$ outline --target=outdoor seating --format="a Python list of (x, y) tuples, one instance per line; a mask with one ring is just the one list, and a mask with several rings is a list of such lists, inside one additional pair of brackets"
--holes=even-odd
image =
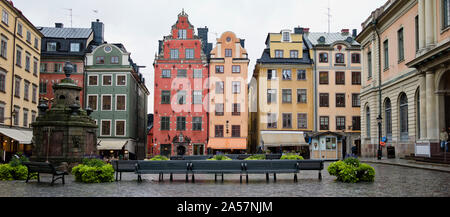
[(138, 176), (138, 181), (141, 182), (142, 180), (141, 174), (159, 174), (159, 181), (162, 181), (164, 177), (163, 177), (165, 172), (166, 173), (170, 174), (170, 179), (172, 182), (173, 178), (173, 174), (186, 174), (186, 181), (188, 181), (189, 163), (188, 161), (178, 160), (180, 161), (138, 161), (136, 164), (135, 168), (135, 172)]
[(300, 170), (317, 170), (319, 171), (319, 175), (318, 176), (321, 181), (322, 178), (321, 170), (323, 170), (324, 166), (324, 161), (322, 160), (298, 160), (299, 164)]
[(135, 171), (137, 160), (112, 160), (111, 163), (115, 171), (116, 175), (116, 181), (118, 181), (118, 177), (120, 173), (120, 180), (122, 180), (122, 172), (135, 172)]
[(192, 180), (194, 183), (195, 179), (195, 175), (193, 174), (215, 174), (215, 181), (217, 181), (217, 174), (221, 175), (222, 179), (223, 182), (224, 178), (224, 174), (240, 174), (240, 180), (242, 183), (242, 178), (244, 171), (244, 161), (236, 160), (225, 160), (221, 161), (213, 160), (205, 160), (203, 161), (191, 161), (190, 164), (190, 171), (192, 174)]
[(273, 173), (274, 175), (274, 181), (276, 181), (276, 174), (279, 173), (294, 173), (294, 181), (297, 182), (297, 172), (298, 174), (300, 169), (299, 164), (300, 163), (294, 160), (247, 160), (249, 161), (245, 161), (244, 165), (246, 176), (246, 180), (248, 183), (248, 174), (266, 174), (266, 180), (269, 181), (269, 173)]
[(65, 180), (64, 176), (69, 174), (65, 171), (58, 171), (51, 163), (43, 162), (23, 162), (23, 166), (24, 165), (27, 167), (28, 171), (26, 182), (27, 184), (32, 174), (33, 173), (37, 173), (37, 179), (39, 183), (40, 181), (40, 175), (41, 173), (52, 174), (52, 181), (50, 185), (53, 185), (56, 180), (61, 179), (63, 184), (65, 184)]

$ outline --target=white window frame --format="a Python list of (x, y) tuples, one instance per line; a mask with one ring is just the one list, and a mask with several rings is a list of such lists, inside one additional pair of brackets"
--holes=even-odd
[[(127, 75), (125, 74), (117, 74), (116, 77), (116, 86), (127, 86)], [(125, 84), (122, 85), (118, 84), (119, 79), (117, 78), (120, 76), (124, 76), (125, 78)]]
[[(102, 75), (102, 86), (112, 86), (114, 82), (113, 81), (113, 75), (111, 74), (106, 74)], [(111, 84), (109, 85), (105, 85), (104, 82), (104, 77), (106, 76), (110, 76), (111, 78)]]
[[(112, 106), (113, 100), (112, 94), (102, 94), (101, 97), (101, 111), (112, 111), (113, 109), (113, 104)], [(111, 109), (109, 110), (104, 110), (103, 107), (103, 96), (110, 96), (111, 98)]]
[[(98, 80), (99, 76), (97, 75), (88, 75), (88, 86), (99, 86), (99, 78)], [(97, 79), (97, 84), (95, 85), (91, 85), (90, 82), (90, 77), (96, 77), (97, 78), (96, 81)]]
[[(268, 69), (267, 72), (267, 80), (273, 80), (277, 80), (277, 69)], [(269, 79), (269, 73), (271, 73), (271, 78)]]
[[(98, 103), (99, 99), (98, 98), (98, 94), (88, 94), (87, 97), (87, 105), (94, 111), (98, 111), (98, 107), (99, 107)], [(89, 106), (89, 97), (92, 96), (96, 96), (96, 109), (93, 109), (93, 108)]]
[[(127, 111), (127, 95), (125, 94), (116, 94), (115, 97), (115, 110), (118, 111)], [(118, 96), (125, 96), (125, 109), (123, 110), (118, 110), (117, 108), (118, 104), (117, 102)]]
[[(112, 124), (112, 120), (110, 119), (101, 119), (100, 122), (100, 136), (111, 136), (112, 130), (111, 128)], [(110, 131), (108, 135), (104, 134), (103, 133), (103, 126), (102, 122), (104, 121), (109, 121), (110, 124), (109, 125)]]
[[(232, 94), (240, 94), (241, 92), (241, 82), (239, 81), (232, 81)], [(239, 87), (235, 90), (235, 86)], [(237, 84), (239, 85), (234, 85)]]
[[(70, 52), (80, 52), (81, 48), (81, 44), (76, 42), (72, 42), (74, 43), (70, 43)], [(72, 47), (73, 49), (73, 45), (78, 45), (78, 50), (73, 50)]]
[[(57, 50), (57, 43), (55, 42), (47, 42), (46, 46), (47, 45), (46, 49), (47, 47), (47, 51), (55, 51)], [(52, 50), (49, 49), (49, 45), (51, 45), (54, 44), (54, 46), (55, 50), (51, 49)], [(51, 47), (53, 47), (52, 45)]]
[(2, 22), (8, 25), (9, 23), (9, 14), (4, 8), (2, 11)]
[[(114, 131), (115, 136), (120, 136), (125, 137), (127, 135), (126, 126), (127, 126), (126, 124), (126, 120), (124, 119), (116, 119), (115, 122), (114, 129), (115, 133)], [(124, 123), (124, 134), (122, 135), (117, 134), (117, 122), (120, 122), (118, 121), (123, 121)]]

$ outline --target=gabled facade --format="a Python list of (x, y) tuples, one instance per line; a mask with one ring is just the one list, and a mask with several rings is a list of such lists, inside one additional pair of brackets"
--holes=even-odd
[(1, 42), (0, 51), (0, 149), (0, 161), (9, 160), (14, 153), (21, 152), (30, 155), (32, 146), (32, 134), (31, 123), (36, 120), (37, 115), (39, 75), (39, 71), (41, 39), (43, 36), (37, 28), (26, 18), (22, 12), (13, 5), (12, 1), (0, 0), (0, 12), (2, 15), (0, 23), (0, 38)]
[(311, 132), (314, 128), (314, 116), (313, 77), (312, 58), (311, 48), (305, 42), (303, 32), (301, 28), (295, 28), (293, 33), (291, 30), (283, 30), (279, 33), (269, 33), (266, 40), (267, 46), (262, 55), (257, 61), (253, 75), (256, 82), (257, 112), (253, 113), (251, 119), (257, 126), (252, 128), (256, 131), (258, 135), (252, 135), (257, 140), (252, 142), (252, 150), (262, 149), (277, 152), (281, 150), (288, 150), (302, 152), (305, 156), (309, 156), (309, 148), (304, 139), (305, 132)]
[[(341, 32), (331, 33), (310, 32), (305, 29), (305, 36), (312, 45), (314, 64), (314, 86), (315, 110), (314, 114), (315, 126), (314, 132), (321, 132), (312, 138), (311, 151), (311, 159), (340, 159), (344, 158), (346, 154), (351, 154), (351, 148), (354, 146), (360, 147), (360, 103), (359, 98), (361, 87), (361, 53), (359, 43), (354, 40), (356, 36), (356, 30), (353, 30), (353, 35), (350, 34), (349, 29), (343, 29)], [(328, 135), (323, 134), (325, 132), (332, 132)]]
[(146, 155), (147, 121), (147, 99), (149, 92), (145, 86), (145, 82), (142, 75), (139, 71), (139, 67), (131, 60), (130, 55), (122, 44), (110, 44), (106, 43), (99, 46), (94, 47), (92, 51), (86, 54), (86, 80), (85, 103), (89, 108), (93, 110), (91, 116), (99, 126), (98, 135), (99, 144), (98, 149), (101, 155), (109, 157), (111, 154), (118, 158), (121, 154), (124, 158), (135, 159), (144, 159)]
[(208, 91), (207, 80), (209, 75), (208, 68), (208, 53), (210, 46), (204, 36), (207, 36), (207, 28), (199, 28), (197, 32), (202, 33), (203, 37), (196, 36), (194, 26), (190, 24), (187, 14), (183, 10), (178, 16), (176, 23), (172, 26), (170, 35), (165, 36), (163, 40), (159, 41), (159, 52), (153, 64), (155, 73), (154, 116), (154, 155), (159, 154), (168, 156), (177, 155), (202, 155), (207, 153), (208, 119), (208, 102), (207, 97)]
[(237, 38), (233, 32), (225, 32), (217, 40), (216, 47), (212, 50), (209, 67), (210, 74), (209, 81), (209, 133), (208, 148), (212, 149), (214, 154), (217, 150), (223, 153), (235, 153), (246, 152), (248, 149), (247, 145), (248, 121), (248, 87), (247, 82), (249, 61), (247, 52), (244, 47), (244, 40)]

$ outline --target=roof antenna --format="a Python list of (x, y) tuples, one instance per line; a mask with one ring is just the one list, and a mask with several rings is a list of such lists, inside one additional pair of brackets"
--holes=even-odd
[(328, 0), (328, 3), (327, 14), (326, 14), (328, 18), (328, 33), (330, 33), (331, 23), (330, 25), (331, 21), (331, 16), (332, 18), (330, 4), (330, 0)]
[(70, 8), (65, 8), (65, 10), (69, 10), (70, 12), (70, 17), (71, 29), (72, 27), (72, 19), (73, 21), (72, 9)]

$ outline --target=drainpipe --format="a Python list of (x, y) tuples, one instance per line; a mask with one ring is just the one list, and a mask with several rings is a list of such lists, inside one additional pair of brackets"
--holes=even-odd
[(381, 40), (378, 27), (377, 28), (378, 19), (375, 19), (372, 23), (374, 27), (375, 31), (377, 35), (378, 43), (378, 84), (379, 104), (379, 114), (377, 118), (378, 129), (378, 138), (378, 149), (377, 158), (380, 160), (382, 156), (382, 151), (380, 143), (381, 141), (381, 123), (379, 123), (378, 118), (381, 122), (382, 105), (382, 101), (381, 84)]
[(10, 113), (11, 117), (10, 122), (10, 128), (12, 128), (13, 124), (13, 117), (12, 117), (14, 101), (15, 89), (14, 84), (15, 86), (15, 71), (16, 53), (16, 32), (18, 16), (17, 17), (16, 15), (14, 25), (15, 23), (14, 29), (13, 36), (14, 34), (13, 41), (13, 56), (12, 71), (12, 75), (11, 84), (12, 82), (11, 91), (11, 98)]

